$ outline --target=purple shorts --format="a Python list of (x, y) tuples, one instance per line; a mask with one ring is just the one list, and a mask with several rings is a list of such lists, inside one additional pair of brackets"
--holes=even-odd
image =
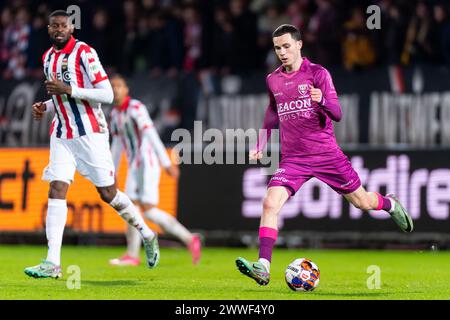
[(269, 182), (268, 187), (279, 186), (285, 186), (292, 197), (298, 191), (303, 184), (313, 177), (317, 178), (329, 186), (339, 194), (348, 194), (353, 192), (361, 186), (361, 182), (359, 176), (353, 168), (348, 158), (341, 152), (337, 152), (330, 156), (316, 156), (310, 160), (305, 157), (290, 157), (282, 159), (277, 170)]

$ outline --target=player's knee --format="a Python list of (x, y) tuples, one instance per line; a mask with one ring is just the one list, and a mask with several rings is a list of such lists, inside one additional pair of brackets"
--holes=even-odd
[(143, 202), (141, 206), (144, 212), (147, 211), (149, 211), (156, 207), (155, 205), (144, 203)]
[(272, 213), (276, 214), (277, 213), (279, 208), (279, 204), (277, 200), (272, 197), (268, 196), (266, 196), (263, 201), (263, 206), (264, 212), (268, 213)]
[(107, 203), (111, 203), (115, 196), (117, 192), (116, 188), (112, 187), (100, 187), (102, 188), (97, 188), (98, 191), (101, 199), (105, 202)]
[(50, 183), (49, 194), (48, 192), (48, 197), (52, 199), (65, 199), (66, 197), (67, 192), (68, 188), (68, 184), (64, 182), (60, 181), (53, 181)]

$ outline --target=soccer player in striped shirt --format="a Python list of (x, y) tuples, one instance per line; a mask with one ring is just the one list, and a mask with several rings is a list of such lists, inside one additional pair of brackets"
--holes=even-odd
[(43, 58), (44, 73), (46, 78), (45, 84), (47, 92), (51, 97), (49, 101), (35, 103), (32, 107), (33, 118), (40, 120), (45, 112), (55, 111), (51, 129), (49, 165), (44, 169), (42, 179), (50, 182), (46, 223), (46, 234), (48, 242), (48, 257), (38, 265), (26, 268), (24, 272), (29, 276), (39, 278), (58, 278), (62, 276), (61, 267), (61, 248), (64, 229), (67, 217), (67, 208), (66, 197), (69, 186), (73, 181), (75, 170), (88, 179), (96, 186), (102, 200), (109, 204), (126, 222), (137, 230), (144, 240), (148, 268), (154, 268), (159, 260), (159, 250), (157, 236), (146, 224), (130, 199), (116, 188), (114, 176), (114, 166), (109, 146), (109, 134), (106, 121), (100, 103), (111, 103), (113, 99), (113, 89), (94, 49), (83, 42), (76, 39), (72, 36), (74, 28), (67, 13), (58, 9), (49, 16), (48, 32), (53, 46), (44, 53)]
[(276, 241), (278, 232), (278, 213), (286, 201), (297, 192), (305, 182), (314, 177), (324, 182), (337, 192), (342, 195), (355, 207), (365, 211), (372, 210), (383, 210), (389, 213), (394, 221), (403, 232), (413, 231), (413, 221), (393, 193), (383, 196), (375, 192), (368, 192), (364, 189), (358, 176), (348, 159), (337, 144), (333, 129), (332, 121), (340, 121), (342, 114), (340, 104), (329, 72), (323, 67), (301, 56), (302, 43), (298, 28), (291, 25), (281, 25), (274, 31), (272, 36), (275, 51), (282, 65), (266, 77), (270, 100), (263, 123), (266, 133), (261, 135), (255, 150), (250, 151), (249, 157), (253, 160), (262, 158), (262, 151), (272, 129), (279, 123), (281, 142), (281, 160), (278, 169), (269, 182), (267, 192), (263, 202), (263, 211), (260, 223), (259, 234), (260, 244), (258, 262), (250, 262), (243, 258), (237, 258), (236, 264), (241, 273), (253, 279), (260, 285), (268, 285), (270, 278), (270, 266), (273, 247)]
[[(117, 74), (111, 77), (111, 82), (114, 93), (114, 106), (110, 115), (110, 131), (112, 135), (111, 150), (115, 167), (117, 172), (123, 149), (125, 152), (128, 166), (125, 192), (135, 205), (137, 209), (141, 209), (145, 217), (157, 224), (166, 232), (177, 238), (186, 245), (191, 253), (193, 264), (197, 264), (200, 258), (201, 250), (201, 242), (199, 236), (190, 232), (173, 216), (157, 207), (159, 200), (159, 183), (161, 170), (159, 161), (170, 176), (178, 179), (179, 173), (178, 167), (172, 165), (169, 157), (148, 113), (146, 106), (141, 101), (129, 97), (129, 88), (124, 78)], [(138, 232), (129, 225), (126, 233), (127, 241), (127, 252), (122, 257), (110, 260), (111, 265), (140, 265), (139, 253), (141, 240)]]

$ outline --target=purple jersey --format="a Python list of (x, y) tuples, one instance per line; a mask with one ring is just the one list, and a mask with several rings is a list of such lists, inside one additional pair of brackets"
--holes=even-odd
[[(269, 93), (270, 102), (264, 120), (263, 129), (267, 129), (267, 134), (260, 137), (257, 147), (258, 150), (262, 150), (273, 128), (279, 123), (282, 154), (283, 158), (292, 156), (297, 157), (334, 153), (340, 150), (334, 134), (332, 120), (339, 121), (342, 115), (340, 104), (329, 72), (323, 66), (309, 62), (308, 58), (304, 58), (299, 70), (291, 73), (286, 73), (282, 66), (268, 75), (266, 80)], [(320, 104), (312, 101), (310, 93), (310, 85), (322, 91), (323, 97)]]

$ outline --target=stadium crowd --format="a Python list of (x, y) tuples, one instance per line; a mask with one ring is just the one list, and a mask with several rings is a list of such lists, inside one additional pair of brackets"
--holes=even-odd
[[(75, 35), (95, 48), (107, 70), (120, 72), (127, 75), (149, 71), (151, 76), (175, 76), (179, 73), (207, 69), (220, 74), (238, 74), (257, 69), (272, 69), (277, 62), (272, 50), (271, 33), (281, 23), (294, 24), (302, 30), (306, 44), (302, 54), (328, 67), (341, 66), (349, 70), (357, 70), (379, 65), (394, 64), (408, 65), (417, 63), (444, 64), (450, 66), (450, 35), (449, 2), (438, 1), (381, 0), (375, 1), (299, 0), (113, 0), (107, 1), (5, 0), (0, 7), (0, 64), (1, 76), (6, 79), (19, 79), (29, 76), (42, 78), (41, 55), (50, 44), (47, 32), (47, 16), (53, 10), (76, 4), (81, 8), (81, 28), (75, 31)], [(366, 8), (374, 3), (379, 6), (381, 14), (381, 29), (369, 30), (366, 25), (367, 17)]]

